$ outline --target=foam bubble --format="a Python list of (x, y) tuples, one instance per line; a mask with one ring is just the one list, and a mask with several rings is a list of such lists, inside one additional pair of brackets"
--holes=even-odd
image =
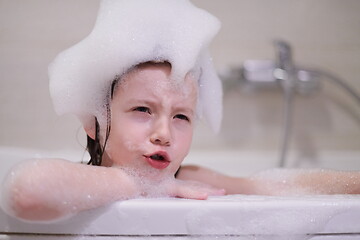
[(121, 169), (129, 175), (127, 176), (131, 176), (137, 187), (139, 191), (135, 197), (136, 198), (149, 198), (170, 197), (168, 188), (174, 180), (175, 181), (174, 177), (168, 176), (159, 176), (158, 171), (154, 169), (150, 169), (139, 171), (138, 168), (118, 166), (116, 167)]
[(211, 40), (220, 29), (220, 22), (207, 12), (192, 5), (189, 0), (102, 0), (96, 23), (90, 35), (77, 44), (59, 54), (49, 67), (50, 85), (50, 91), (54, 104), (55, 109), (58, 114), (71, 113), (76, 114), (85, 126), (93, 123), (93, 115), (99, 119), (100, 125), (105, 116), (105, 105), (111, 83), (116, 75), (121, 75), (133, 66), (139, 63), (149, 61), (169, 61), (172, 65), (171, 77), (176, 81), (182, 81), (188, 72), (197, 68), (201, 70), (199, 94), (199, 111), (215, 131), (219, 130), (222, 112), (222, 90), (220, 80), (216, 74), (207, 50)]

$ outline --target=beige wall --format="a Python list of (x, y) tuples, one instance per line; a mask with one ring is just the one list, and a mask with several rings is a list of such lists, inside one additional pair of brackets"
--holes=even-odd
[[(95, 0), (0, 0), (0, 135), (0, 145), (5, 146), (30, 147), (53, 149), (81, 149), (85, 137), (77, 120), (71, 116), (56, 116), (52, 108), (51, 101), (48, 91), (47, 66), (57, 53), (75, 43), (87, 35), (93, 26), (99, 2)], [(290, 42), (294, 49), (295, 62), (300, 65), (328, 70), (347, 80), (360, 93), (360, 0), (320, 0), (316, 1), (276, 0), (261, 1), (257, 0), (193, 0), (194, 4), (211, 12), (222, 21), (222, 29), (212, 45), (212, 52), (217, 69), (221, 71), (230, 66), (240, 66), (245, 59), (274, 59), (272, 41), (278, 37)], [(248, 150), (278, 150), (281, 127), (282, 96), (280, 91), (266, 91), (250, 94), (238, 87), (225, 91), (224, 123), (222, 132), (216, 137), (204, 127), (199, 127), (195, 137), (194, 148), (232, 148)], [(352, 99), (329, 83), (325, 83), (321, 92), (312, 96), (299, 96), (296, 100), (292, 148), (311, 155), (319, 149), (360, 150), (360, 106), (353, 103)]]

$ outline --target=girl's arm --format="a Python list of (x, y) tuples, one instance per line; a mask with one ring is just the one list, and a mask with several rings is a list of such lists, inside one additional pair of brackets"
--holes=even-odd
[(244, 194), (267, 195), (280, 195), (323, 194), (360, 194), (360, 172), (354, 171), (315, 170), (295, 169), (275, 169), (267, 170), (246, 178), (226, 176), (206, 168), (194, 166), (183, 166), (178, 174), (178, 179), (200, 181), (211, 185), (218, 188), (224, 188), (228, 194)]
[(80, 164), (58, 159), (35, 159), (25, 161), (14, 168), (7, 177), (4, 184), (2, 194), (2, 206), (5, 211), (11, 215), (27, 220), (33, 220), (42, 221), (58, 219), (71, 215), (83, 210), (95, 208), (114, 201), (131, 197), (136, 195), (136, 186), (130, 177), (118, 169), (103, 167), (98, 167)]
[[(103, 167), (86, 165), (59, 159), (36, 159), (25, 161), (14, 168), (8, 175), (5, 181), (2, 189), (1, 200), (2, 207), (8, 214), (25, 220), (46, 221), (64, 218), (85, 210), (99, 207), (115, 201), (138, 197), (144, 194), (150, 194), (151, 188), (144, 188), (140, 185), (138, 180), (121, 169), (113, 167)], [(217, 190), (211, 187), (200, 184), (194, 184), (193, 182), (171, 179), (163, 183), (163, 194), (187, 198), (206, 199), (209, 194), (218, 194)], [(155, 188), (159, 189), (160, 185)]]

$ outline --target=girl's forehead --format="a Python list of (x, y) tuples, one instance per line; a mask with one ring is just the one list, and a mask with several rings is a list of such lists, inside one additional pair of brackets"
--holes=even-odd
[(194, 77), (191, 73), (187, 74), (183, 81), (176, 81), (171, 79), (170, 75), (171, 71), (171, 67), (166, 64), (155, 64), (153, 65), (148, 65), (133, 69), (122, 77), (120, 81), (119, 88), (123, 90), (123, 91), (127, 91), (131, 89), (135, 89), (154, 92), (158, 92), (163, 94), (167, 92), (171, 92), (173, 94), (185, 94), (187, 95), (193, 93), (197, 96), (197, 85), (196, 81)]

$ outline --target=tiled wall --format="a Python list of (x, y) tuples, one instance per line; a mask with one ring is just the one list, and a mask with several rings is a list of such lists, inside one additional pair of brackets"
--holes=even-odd
[[(18, 0), (0, 0), (0, 70), (1, 74), (0, 89), (0, 145), (57, 149), (82, 149), (85, 137), (77, 120), (71, 116), (57, 117), (53, 110), (48, 90), (47, 65), (59, 51), (75, 43), (88, 34), (94, 22), (99, 2), (95, 0), (59, 1), (37, 0), (30, 1)], [(276, 0), (263, 1), (257, 0), (193, 0), (194, 4), (211, 12), (222, 21), (222, 29), (214, 41), (211, 47), (215, 65), (220, 72), (231, 66), (240, 66), (245, 59), (274, 59), (275, 53), (272, 43), (274, 39), (280, 38), (288, 41), (293, 46), (295, 63), (299, 65), (318, 68), (330, 71), (347, 80), (360, 93), (360, 0), (320, 0), (316, 1)], [(194, 148), (202, 149), (227, 148), (246, 150), (278, 150), (282, 124), (282, 95), (280, 90), (267, 90), (260, 92), (249, 93), (240, 87), (234, 87), (226, 90), (224, 100), (224, 117), (223, 128), (219, 136), (214, 136), (206, 127), (200, 126), (195, 136)], [(297, 96), (294, 112), (294, 128), (291, 148), (300, 149), (305, 154), (315, 154), (317, 149), (334, 150), (360, 150), (360, 106), (330, 83), (325, 83), (322, 90), (313, 96)]]

